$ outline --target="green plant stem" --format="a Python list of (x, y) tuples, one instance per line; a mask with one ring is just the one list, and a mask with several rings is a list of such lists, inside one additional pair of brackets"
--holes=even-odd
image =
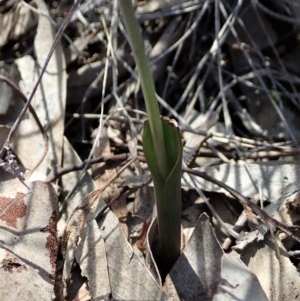
[(143, 142), (144, 154), (153, 178), (157, 208), (157, 215), (160, 244), (157, 258), (160, 262), (160, 270), (165, 276), (172, 267), (180, 254), (181, 214), (181, 173), (182, 151), (182, 144), (180, 134), (177, 127), (168, 119), (161, 119), (157, 99), (155, 93), (154, 82), (145, 52), (144, 45), (139, 24), (137, 22), (131, 0), (120, 0), (119, 4), (126, 29), (127, 29), (129, 40), (134, 56), (140, 78), (143, 93), (149, 120), (144, 123)]
[(140, 77), (141, 85), (145, 101), (147, 113), (149, 118), (149, 122), (155, 154), (157, 159), (160, 173), (163, 179), (167, 176), (168, 171), (165, 144), (159, 109), (155, 93), (155, 88), (153, 79), (147, 58), (145, 52), (144, 44), (141, 33), (139, 24), (138, 24), (132, 4), (131, 0), (119, 0), (119, 4), (125, 26), (127, 30), (130, 44), (133, 52)]
[(143, 137), (144, 153), (150, 170), (152, 174), (155, 190), (155, 194), (157, 209), (158, 226), (160, 242), (160, 254), (157, 254), (160, 260), (160, 270), (163, 274), (169, 271), (172, 267), (180, 254), (181, 238), (181, 173), (182, 151), (182, 144), (180, 134), (178, 128), (173, 125), (168, 119), (164, 118), (162, 122), (168, 157), (169, 173), (167, 178), (161, 178), (158, 172), (158, 167), (154, 155), (153, 145), (152, 145), (147, 137), (150, 133), (150, 127), (148, 123), (145, 123)]

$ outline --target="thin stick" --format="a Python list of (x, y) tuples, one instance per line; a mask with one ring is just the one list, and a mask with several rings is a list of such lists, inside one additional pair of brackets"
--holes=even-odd
[[(66, 174), (72, 172), (80, 170), (83, 170), (84, 168), (89, 169), (93, 163), (94, 164), (104, 162), (108, 163), (109, 162), (115, 162), (124, 161), (130, 158), (131, 158), (129, 154), (117, 154), (119, 155), (103, 156), (97, 157), (90, 160), (85, 160), (84, 162), (70, 166), (58, 169), (57, 169), (49, 174), (46, 180), (46, 182), (52, 182)], [(140, 158), (138, 157), (139, 160), (143, 160), (144, 162), (144, 158)]]

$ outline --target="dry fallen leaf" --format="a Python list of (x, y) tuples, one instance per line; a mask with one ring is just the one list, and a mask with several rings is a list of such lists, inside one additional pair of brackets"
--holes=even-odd
[[(278, 246), (274, 243), (274, 239), (269, 234), (264, 241), (253, 243), (242, 251), (241, 258), (249, 268), (257, 277), (268, 298), (269, 301), (276, 301), (278, 300), (283, 301), (298, 300), (300, 293), (300, 280), (298, 271), (289, 258), (286, 251), (279, 241), (276, 242)], [(277, 248), (278, 252), (275, 252)]]
[(222, 301), (226, 300), (268, 301), (256, 277), (242, 262), (231, 257), (227, 254), (224, 254), (216, 238), (208, 217), (206, 214), (202, 214), (199, 219), (196, 225), (193, 233), (185, 248), (166, 279), (164, 286), (164, 290), (171, 300), (208, 300), (215, 300)]
[(54, 284), (58, 246), (56, 228), (58, 209), (58, 203), (56, 194), (53, 188), (50, 184), (39, 182), (32, 183), (32, 192), (26, 191), (26, 189), (18, 179), (14, 179), (1, 184), (0, 209), (0, 228), (1, 233), (0, 252), (0, 299), (9, 301), (12, 300), (51, 300), (54, 292)]
[(0, 38), (0, 47), (2, 47), (6, 44), (11, 40), (15, 41), (19, 39), (23, 36), (27, 34), (36, 24), (37, 17), (35, 13), (31, 10), (20, 2), (18, 3), (5, 12), (1, 14), (0, 23), (0, 27), (2, 30)]
[[(32, 105), (42, 124), (46, 130), (49, 138), (49, 147), (46, 157), (38, 168), (35, 175), (31, 179), (44, 179), (48, 172), (49, 168), (60, 166), (61, 162), (64, 125), (65, 104), (66, 96), (66, 73), (63, 53), (61, 44), (58, 44), (48, 66), (33, 100)], [(40, 73), (41, 67), (44, 63), (54, 40), (54, 32), (48, 9), (44, 1), (37, 1), (38, 7), (40, 12), (38, 22), (37, 32), (35, 36), (34, 44), (36, 60), (31, 56), (24, 56), (19, 59), (15, 60), (21, 75), (20, 87), (26, 96), (30, 95)], [(32, 170), (41, 158), (45, 149), (45, 144), (42, 136), (32, 116), (28, 113), (21, 123), (14, 138), (13, 148), (27, 170)]]
[(76, 295), (72, 300), (73, 301), (89, 301), (91, 300), (91, 296), (89, 292), (88, 287), (86, 283), (84, 283), (80, 288)]
[[(290, 162), (270, 161), (272, 162), (248, 163), (246, 166), (243, 162), (239, 163), (221, 164), (217, 166), (208, 167), (204, 169), (198, 169), (203, 170), (208, 174), (236, 190), (246, 197), (251, 197), (258, 195), (271, 202), (278, 200), (287, 189), (290, 194), (300, 189), (298, 180), (300, 176), (300, 166), (295, 162)], [(207, 181), (198, 178), (194, 179), (201, 189), (209, 191), (220, 192), (227, 192), (218, 186)], [(192, 187), (194, 186), (187, 178), (186, 182)]]
[(88, 286), (93, 300), (102, 300), (111, 293), (109, 276), (108, 275), (108, 269), (106, 257), (106, 253), (104, 241), (101, 236), (101, 232), (95, 220), (93, 220), (90, 222), (85, 224), (82, 233), (75, 256), (76, 256), (76, 260), (80, 267), (81, 271), (81, 275), (87, 278), (88, 282)]
[(108, 267), (109, 277), (111, 285), (112, 296), (114, 299), (131, 300), (137, 300), (141, 301), (145, 300), (166, 300), (166, 296), (158, 285), (149, 271), (139, 257), (134, 252), (132, 248), (124, 236), (120, 228), (118, 220), (110, 210), (99, 225), (103, 239), (104, 237), (105, 244)]
[[(96, 188), (95, 187), (93, 180), (87, 172), (82, 173), (81, 169), (79, 171), (74, 171), (74, 172), (63, 175), (61, 179), (62, 183), (61, 184), (64, 192), (68, 196), (64, 199), (64, 203), (60, 209), (61, 213), (60, 219), (58, 223), (58, 236), (61, 237), (65, 230), (66, 223), (72, 213), (75, 209), (77, 207), (82, 203), (82, 199), (92, 191)], [(78, 155), (66, 137), (64, 137), (63, 144), (63, 167), (69, 167), (75, 164), (82, 163)]]

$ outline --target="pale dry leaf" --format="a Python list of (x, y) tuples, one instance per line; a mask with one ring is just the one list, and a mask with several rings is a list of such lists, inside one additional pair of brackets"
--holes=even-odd
[[(78, 244), (81, 237), (85, 237), (83, 232), (87, 224), (93, 222), (97, 215), (104, 209), (106, 205), (99, 199), (100, 192), (97, 190), (90, 193), (86, 198), (82, 200), (82, 205), (75, 209), (71, 215), (68, 221), (62, 238), (62, 242), (61, 246), (63, 258), (63, 267), (61, 275), (62, 283), (60, 287), (60, 294), (62, 298), (66, 298), (68, 290), (74, 278), (74, 273), (79, 272), (74, 269), (74, 262), (76, 253), (78, 248)], [(72, 291), (74, 292), (75, 287), (71, 287)]]
[(1, 238), (0, 247), (0, 299), (9, 301), (18, 300), (52, 300), (54, 289), (54, 282), (56, 266), (56, 261), (58, 246), (56, 228), (56, 220), (58, 212), (58, 202), (56, 194), (52, 186), (48, 184), (40, 182), (36, 182), (32, 183), (32, 192), (28, 192), (18, 179), (14, 179), (1, 184), (0, 211)]
[(221, 260), (223, 253), (215, 237), (207, 215), (201, 215), (196, 224), (193, 234), (183, 250), (183, 251), (166, 279), (164, 286), (164, 290), (168, 296), (173, 298), (173, 300), (180, 300), (184, 299), (189, 300), (195, 300), (199, 299), (203, 300), (210, 300), (216, 291), (217, 287), (221, 280)]
[(84, 283), (80, 288), (77, 293), (75, 297), (71, 300), (74, 301), (89, 301), (91, 300), (91, 296), (86, 283)]
[(114, 215), (113, 213), (109, 211), (99, 226), (105, 242), (106, 253), (108, 266), (109, 277), (111, 286), (112, 296), (114, 299), (129, 300), (137, 300), (141, 301), (145, 300), (167, 300), (165, 295), (148, 270), (136, 254), (134, 253), (132, 248), (125, 238), (120, 228), (118, 219)]
[[(273, 202), (281, 198), (286, 189), (289, 189), (290, 194), (300, 189), (300, 185), (298, 180), (300, 176), (300, 166), (294, 162), (290, 162), (270, 161), (272, 162), (249, 163), (246, 168), (243, 162), (239, 163), (222, 164), (215, 166), (204, 168), (199, 168), (198, 170), (203, 171), (218, 180), (223, 182), (245, 196), (250, 198), (256, 195), (262, 196), (263, 199)], [(198, 178), (194, 179), (201, 189), (209, 191), (228, 193), (217, 185), (211, 183), (205, 180)], [(190, 187), (194, 187), (192, 183), (187, 178), (187, 182)], [(249, 173), (247, 170), (248, 167)]]
[[(96, 190), (88, 195), (82, 202), (81, 206), (75, 209), (68, 220), (62, 239), (63, 267), (62, 271), (61, 276), (62, 281), (60, 286), (59, 293), (62, 300), (66, 298), (70, 290), (74, 292), (76, 289), (72, 283), (75, 275), (73, 274), (79, 271), (73, 270), (76, 254), (79, 246), (79, 251), (85, 246), (82, 245), (80, 250), (79, 242), (82, 237), (81, 243), (84, 243), (89, 228), (85, 228), (91, 223), (93, 223), (99, 209), (102, 205), (102, 201), (96, 202), (99, 198), (99, 191)], [(81, 254), (77, 256), (78, 263), (83, 264), (84, 274), (86, 271), (86, 261), (80, 259)], [(99, 293), (94, 284), (93, 289), (93, 293)], [(92, 281), (95, 277), (95, 276), (90, 279)], [(88, 251), (92, 251), (93, 247)], [(93, 286), (94, 282), (92, 282)], [(90, 258), (93, 259), (94, 257)]]
[(221, 265), (221, 281), (218, 286), (217, 291), (212, 300), (215, 301), (230, 301), (234, 300), (253, 301), (269, 301), (266, 295), (262, 289), (260, 284), (257, 278), (241, 261), (237, 259), (233, 259), (229, 254), (224, 254), (222, 258)]
[[(155, 202), (153, 186), (147, 185), (151, 179), (149, 174), (145, 173), (140, 175), (131, 177), (127, 180), (121, 183), (121, 187), (126, 187), (137, 190), (134, 194), (134, 202), (129, 202), (127, 206), (129, 213), (126, 219), (126, 224), (128, 228), (129, 234), (129, 240), (134, 249), (141, 254), (145, 252), (146, 248), (147, 234), (152, 217), (154, 209), (154, 200)], [(146, 252), (146, 256), (148, 255)]]
[[(118, 172), (118, 166), (107, 166), (107, 163), (101, 162), (92, 165), (93, 175), (94, 181), (97, 188), (100, 188), (106, 186), (107, 182), (116, 176)], [(97, 141), (94, 139), (93, 143), (97, 143), (93, 154), (94, 157), (107, 156), (112, 155), (108, 133), (107, 129), (108, 128), (104, 127), (101, 129), (101, 133), (98, 133), (100, 129), (99, 128), (95, 130), (92, 136), (93, 138), (97, 138), (97, 133), (99, 137)], [(117, 184), (121, 181), (119, 179), (115, 179), (107, 188), (102, 191), (101, 198), (108, 204), (114, 196), (119, 195), (122, 188)], [(111, 209), (118, 218), (126, 218), (128, 213), (127, 206), (127, 201), (125, 197), (121, 197), (110, 206)], [(128, 229), (126, 224), (122, 222), (121, 227), (127, 238), (128, 236)]]
[(26, 35), (30, 29), (31, 29), (36, 25), (37, 19), (36, 15), (28, 8), (23, 5), (19, 2), (15, 5), (11, 7), (7, 12), (1, 13), (0, 22), (1, 33), (0, 38), (0, 47), (2, 47), (10, 41), (15, 41), (19, 40), (22, 36)]
[[(199, 135), (191, 132), (184, 132), (183, 136), (186, 142), (183, 149), (183, 161), (188, 165), (198, 152), (201, 145), (206, 138), (207, 137), (203, 135)], [(189, 119), (190, 124), (191, 128), (195, 131), (201, 130), (203, 131), (207, 131), (217, 123), (218, 119), (218, 114), (214, 112), (205, 114), (200, 114), (197, 112), (193, 111), (194, 114), (190, 114)]]
[[(82, 227), (84, 227), (87, 220), (86, 218), (86, 214), (90, 215), (88, 221), (92, 221), (95, 217), (93, 212), (88, 211), (86, 212), (77, 209), (85, 204), (84, 200), (89, 193), (95, 189), (95, 185), (88, 172), (83, 172), (83, 175), (81, 170), (68, 173), (62, 176), (62, 186), (65, 193), (69, 193), (69, 196), (65, 200), (60, 209), (61, 215), (58, 225), (58, 236), (63, 238), (67, 237), (66, 245), (62, 247), (64, 255), (64, 265), (62, 275), (62, 284), (60, 288), (60, 294), (67, 296), (68, 284), (73, 275), (72, 273), (72, 269), (77, 249), (78, 240), (81, 236)], [(71, 145), (66, 137), (64, 137), (63, 152), (63, 157), (64, 167), (69, 167), (73, 165), (80, 164), (81, 160)]]
[(72, 276), (72, 269), (74, 265), (75, 255), (77, 251), (78, 241), (81, 236), (81, 232), (84, 226), (86, 221), (86, 217), (83, 210), (75, 210), (67, 224), (65, 231), (65, 234), (62, 239), (62, 246), (61, 251), (63, 255), (63, 267), (61, 279), (62, 279), (59, 294), (61, 296), (60, 300), (66, 298), (68, 290)]
[(253, 243), (246, 248), (245, 248), (241, 255), (242, 260), (257, 277), (268, 298), (269, 301), (284, 301), (297, 300), (300, 294), (300, 282), (299, 273), (296, 268), (291, 262), (285, 250), (278, 240), (277, 243), (280, 254), (278, 259), (274, 250), (277, 248), (272, 237), (269, 235), (264, 241)]
[(75, 254), (76, 260), (79, 265), (82, 272), (81, 275), (87, 278), (88, 282), (88, 285), (92, 299), (95, 300), (102, 300), (111, 293), (109, 280), (105, 246), (103, 238), (101, 236), (101, 232), (95, 220), (93, 220), (85, 224), (83, 229), (78, 247)]
[(293, 190), (289, 193), (290, 192), (285, 190), (280, 198), (274, 202), (268, 205), (264, 208), (264, 211), (271, 216), (282, 223), (288, 226), (291, 226), (299, 224), (300, 219), (299, 212), (299, 208), (298, 210), (299, 205), (300, 195), (299, 190), (294, 192)]
[[(46, 157), (36, 171), (38, 175), (36, 178), (46, 176), (50, 168), (61, 164), (64, 123), (66, 92), (66, 74), (64, 56), (60, 42), (55, 50), (44, 75), (39, 88), (36, 93), (32, 103), (34, 109), (47, 133), (49, 140), (49, 148)], [(21, 74), (20, 88), (27, 97), (31, 92), (43, 65), (54, 41), (54, 30), (46, 4), (42, 0), (37, 2), (39, 11), (40, 11), (36, 36), (35, 35), (34, 45), (36, 60), (29, 56), (25, 56), (15, 61)], [(44, 140), (31, 115), (28, 113), (21, 123), (16, 134), (13, 147), (22, 162), (27, 169), (32, 170), (35, 166), (42, 156), (45, 148)]]
[[(66, 223), (69, 218), (74, 211), (76, 207), (80, 205), (85, 196), (95, 189), (94, 183), (88, 172), (85, 172), (81, 178), (82, 170), (72, 172), (66, 174), (61, 177), (61, 183), (64, 193), (67, 194), (73, 191), (72, 195), (64, 200), (64, 203), (60, 209), (61, 213), (60, 219), (58, 223), (58, 236), (61, 237), (65, 230)], [(78, 155), (66, 137), (64, 137), (63, 144), (63, 167), (69, 167), (78, 164), (82, 163), (82, 162)]]
[[(256, 278), (250, 270), (240, 262), (226, 255), (224, 259), (224, 254), (216, 238), (209, 220), (209, 218), (206, 214), (202, 214), (196, 224), (194, 232), (168, 276), (164, 285), (164, 290), (171, 300), (219, 300), (241, 300), (246, 301), (253, 300), (267, 301), (261, 288)], [(259, 296), (259, 299), (254, 299), (253, 296)], [(248, 298), (251, 292), (252, 297)], [(239, 277), (236, 276), (239, 271)]]

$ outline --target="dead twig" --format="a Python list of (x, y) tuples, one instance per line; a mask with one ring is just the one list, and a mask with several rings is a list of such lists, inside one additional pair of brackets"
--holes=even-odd
[(127, 154), (122, 154), (107, 156), (102, 156), (94, 158), (90, 160), (86, 160), (79, 164), (76, 164), (68, 167), (60, 168), (53, 170), (52, 171), (48, 176), (46, 180), (46, 182), (52, 182), (64, 175), (68, 173), (80, 170), (82, 170), (85, 168), (89, 169), (90, 168), (92, 164), (94, 164), (102, 162), (107, 162), (105, 163), (124, 161), (130, 159), (138, 159), (141, 161), (145, 161), (144, 157), (139, 156), (135, 158), (131, 158), (129, 154), (125, 153)]

